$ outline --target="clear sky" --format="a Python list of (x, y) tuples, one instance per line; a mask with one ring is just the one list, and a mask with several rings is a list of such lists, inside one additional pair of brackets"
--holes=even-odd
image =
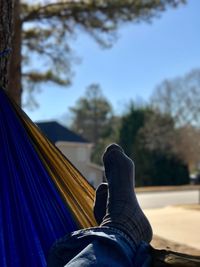
[(200, 0), (188, 0), (188, 4), (177, 9), (171, 9), (164, 13), (162, 13), (160, 18), (154, 18), (152, 24), (143, 23), (126, 25), (119, 29), (118, 34), (119, 38), (112, 48), (107, 50), (100, 48), (93, 39), (84, 34), (79, 35), (77, 39), (72, 42), (73, 48), (77, 56), (81, 58), (81, 64), (72, 66), (75, 73), (72, 86), (65, 89), (55, 88), (43, 88), (42, 92), (36, 94), (36, 99), (40, 106), (33, 111), (26, 109), (25, 110), (32, 120), (36, 121), (56, 119), (69, 121), (69, 107), (74, 106), (78, 98), (84, 95), (86, 87), (92, 83), (99, 83), (105, 95), (111, 103), (116, 113), (123, 112), (127, 103), (132, 99), (141, 99), (148, 101), (155, 87), (165, 79), (170, 79), (177, 76), (181, 76), (193, 69), (200, 67)]

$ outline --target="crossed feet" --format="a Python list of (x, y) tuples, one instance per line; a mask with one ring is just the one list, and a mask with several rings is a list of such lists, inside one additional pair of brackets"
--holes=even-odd
[(111, 144), (113, 145), (108, 146), (103, 155), (103, 161), (105, 169), (105, 175), (108, 183), (103, 183), (97, 188), (96, 192), (96, 196), (94, 206), (94, 214), (97, 222), (100, 226), (108, 226), (117, 228), (128, 234), (130, 238), (134, 241), (136, 245), (143, 241), (149, 243), (152, 238), (152, 229), (150, 224), (148, 220), (141, 209), (137, 200), (134, 189), (135, 185), (135, 170), (133, 161), (126, 155), (121, 147), (116, 144)]

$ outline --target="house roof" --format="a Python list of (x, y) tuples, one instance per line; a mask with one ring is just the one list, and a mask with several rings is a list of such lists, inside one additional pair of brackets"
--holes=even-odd
[(90, 143), (89, 141), (85, 139), (81, 136), (77, 134), (55, 121), (50, 121), (48, 122), (36, 122), (36, 124), (41, 130), (48, 138), (48, 139), (54, 143), (55, 143), (58, 141), (74, 142), (81, 143)]

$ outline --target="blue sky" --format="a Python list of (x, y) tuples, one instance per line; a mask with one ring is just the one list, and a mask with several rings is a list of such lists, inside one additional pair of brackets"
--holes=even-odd
[(99, 83), (105, 95), (111, 103), (116, 113), (122, 113), (131, 99), (136, 100), (141, 99), (148, 101), (155, 87), (165, 79), (170, 79), (177, 76), (181, 76), (193, 69), (200, 67), (200, 1), (194, 0), (188, 0), (188, 4), (177, 9), (171, 9), (162, 14), (160, 18), (154, 18), (152, 24), (143, 23), (137, 24), (127, 24), (120, 28), (118, 32), (118, 39), (111, 49), (106, 50), (99, 47), (93, 39), (84, 34), (80, 34), (76, 39), (71, 42), (76, 55), (81, 58), (81, 63), (73, 66), (75, 74), (72, 86), (65, 89), (62, 88), (44, 87), (41, 93), (36, 94), (36, 98), (40, 107), (32, 111), (25, 109), (25, 111), (34, 121), (41, 121), (55, 119), (60, 120), (64, 123), (69, 122), (70, 117), (69, 108), (75, 105), (78, 98), (84, 95), (86, 87), (92, 83)]

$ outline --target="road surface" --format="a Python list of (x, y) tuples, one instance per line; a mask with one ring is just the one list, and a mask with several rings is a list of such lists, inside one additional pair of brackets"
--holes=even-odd
[(137, 193), (137, 197), (142, 209), (160, 208), (172, 205), (191, 204), (198, 204), (200, 200), (200, 194), (199, 190), (188, 190), (184, 191), (171, 191), (155, 192), (151, 192)]

